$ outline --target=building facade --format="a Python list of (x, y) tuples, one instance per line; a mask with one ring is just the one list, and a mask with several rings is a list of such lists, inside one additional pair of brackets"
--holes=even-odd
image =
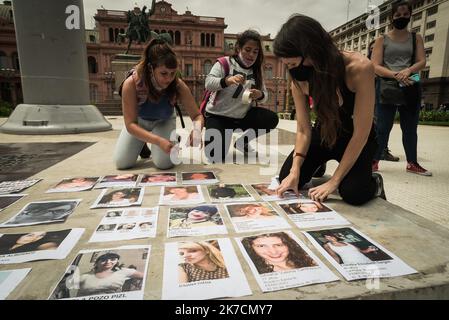
[[(219, 56), (233, 54), (237, 35), (224, 33), (227, 26), (223, 17), (194, 16), (190, 10), (180, 14), (167, 1), (158, 1), (156, 5), (155, 13), (149, 18), (150, 29), (158, 33), (169, 32), (175, 42), (173, 47), (179, 58), (179, 64), (183, 79), (188, 85), (197, 101), (201, 100), (204, 90), (204, 79)], [(91, 102), (96, 105), (120, 103), (115, 86), (115, 75), (111, 68), (111, 63), (117, 54), (123, 54), (126, 50), (128, 43), (119, 36), (126, 31), (128, 24), (125, 10), (109, 10), (101, 8), (96, 11), (94, 30), (86, 30), (86, 40)], [(6, 76), (0, 79), (5, 92), (3, 100), (10, 101), (15, 105), (21, 102), (20, 94), (14, 99), (7, 94), (13, 82), (15, 87), (20, 89), (20, 74), (11, 6), (9, 1), (5, 1), (0, 7), (0, 22), (1, 26), (0, 35), (0, 59), (2, 69), (8, 69), (10, 74), (6, 75), (6, 71), (1, 72)], [(276, 58), (272, 52), (272, 45), (273, 41), (269, 35), (264, 35), (263, 40), (263, 48), (265, 56), (264, 68), (266, 85), (270, 95), (269, 100), (264, 106), (274, 111), (283, 111), (286, 107), (286, 71), (280, 60)], [(130, 49), (130, 54), (141, 55), (145, 45), (133, 43)]]
[[(427, 61), (425, 69), (421, 70), (421, 75), (423, 87), (423, 95), (422, 104), (425, 104), (426, 109), (436, 109), (442, 104), (449, 104), (449, 0), (419, 0), (417, 1), (411, 1), (413, 9), (411, 22), (409, 25), (410, 31), (416, 32), (422, 35), (424, 42), (426, 57)], [(347, 50), (358, 51), (366, 55), (368, 52), (369, 43), (385, 33), (392, 29), (391, 22), (391, 5), (394, 0), (386, 0), (378, 8), (380, 13), (379, 20), (379, 24), (376, 28), (368, 29), (366, 21), (369, 17), (368, 12), (330, 31), (331, 35), (342, 50)]]

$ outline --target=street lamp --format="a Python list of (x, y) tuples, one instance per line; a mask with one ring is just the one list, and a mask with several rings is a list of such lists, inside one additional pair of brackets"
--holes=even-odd
[(275, 102), (274, 100), (275, 107), (275, 111), (277, 114), (278, 110), (278, 90), (279, 84), (286, 80), (280, 77), (275, 77), (272, 79), (275, 85)]
[(104, 73), (106, 78), (108, 94), (108, 96), (110, 91), (110, 98), (113, 99), (114, 85), (115, 76), (115, 72), (111, 71), (108, 71)]

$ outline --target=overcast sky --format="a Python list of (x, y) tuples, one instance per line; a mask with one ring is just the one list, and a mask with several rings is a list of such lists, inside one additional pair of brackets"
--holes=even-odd
[[(347, 21), (347, 6), (348, 0), (172, 0), (167, 2), (172, 4), (172, 8), (180, 14), (185, 13), (187, 6), (193, 15), (219, 17), (224, 17), (228, 26), (224, 33), (238, 33), (249, 28), (254, 29), (265, 35), (269, 33), (274, 38), (280, 27), (293, 13), (300, 13), (308, 15), (318, 20), (329, 31), (339, 26)], [(94, 15), (101, 6), (109, 10), (130, 10), (137, 4), (140, 8), (144, 5), (150, 8), (152, 0), (84, 0), (84, 5), (86, 28), (91, 30), (94, 26)], [(349, 20), (366, 12), (368, 0), (350, 0)], [(384, 0), (371, 0), (371, 4), (376, 5), (380, 4)]]

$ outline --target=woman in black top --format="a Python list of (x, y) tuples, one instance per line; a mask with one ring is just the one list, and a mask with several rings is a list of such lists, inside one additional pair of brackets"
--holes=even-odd
[[(274, 42), (274, 52), (286, 65), (292, 78), (292, 93), (295, 103), (297, 118), (297, 134), (295, 148), (284, 163), (279, 176), (281, 183), (277, 191), (280, 197), (285, 190), (291, 189), (298, 195), (298, 189), (306, 184), (320, 165), (328, 160), (335, 159), (339, 164), (331, 179), (325, 183), (309, 190), (309, 196), (316, 201), (323, 201), (337, 189), (345, 202), (355, 205), (363, 204), (376, 196), (384, 197), (382, 178), (376, 173), (373, 177), (371, 165), (377, 146), (373, 124), (373, 116), (375, 99), (374, 80), (374, 67), (368, 59), (359, 53), (344, 51), (340, 52), (330, 36), (316, 20), (303, 15), (294, 15), (283, 25)], [(313, 109), (318, 117), (313, 129), (306, 101), (310, 95), (314, 99)]]

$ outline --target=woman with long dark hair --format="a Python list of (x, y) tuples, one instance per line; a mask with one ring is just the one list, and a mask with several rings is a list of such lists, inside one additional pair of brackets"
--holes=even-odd
[[(220, 62), (216, 62), (206, 79), (205, 85), (206, 89), (212, 92), (206, 106), (205, 118), (206, 134), (205, 136), (206, 155), (211, 162), (220, 163), (226, 158), (231, 142), (233, 130), (238, 129), (244, 130), (253, 129), (253, 133), (244, 134), (235, 144), (236, 148), (245, 154), (254, 154), (254, 150), (249, 145), (249, 141), (263, 133), (267, 133), (276, 127), (279, 121), (276, 113), (264, 108), (256, 107), (256, 103), (265, 103), (268, 98), (268, 93), (264, 84), (262, 71), (264, 58), (261, 36), (256, 31), (248, 30), (238, 35), (234, 55), (225, 58), (229, 68), (228, 75)], [(245, 90), (249, 90), (250, 104), (242, 101)]]
[[(362, 205), (376, 196), (384, 197), (382, 177), (378, 174), (372, 175), (372, 160), (377, 146), (373, 120), (375, 99), (374, 76), (374, 66), (367, 58), (356, 52), (339, 51), (331, 37), (317, 21), (312, 18), (299, 14), (293, 16), (283, 25), (274, 42), (274, 52), (288, 68), (292, 79), (292, 90), (297, 116), (297, 132), (295, 148), (284, 163), (279, 175), (281, 183), (277, 191), (280, 197), (284, 191), (290, 189), (299, 194), (298, 190), (311, 180), (314, 173), (320, 165), (331, 159), (337, 160), (339, 164), (331, 179), (323, 184), (309, 190), (309, 196), (316, 201), (323, 201), (337, 189), (345, 202), (355, 205)], [(313, 98), (313, 110), (316, 114), (317, 119), (312, 129), (309, 107), (307, 101), (309, 96)]]
[[(149, 142), (152, 146), (153, 163), (156, 167), (163, 170), (173, 167), (173, 163), (170, 157), (170, 152), (174, 145), (170, 138), (176, 127), (174, 108), (176, 101), (180, 101), (194, 123), (199, 136), (204, 124), (204, 119), (200, 112), (188, 87), (178, 76), (178, 58), (164, 37), (160, 36), (153, 39), (145, 48), (141, 60), (134, 70), (133, 74), (124, 81), (122, 89), (122, 105), (125, 127), (122, 131), (118, 140), (114, 157), (117, 169), (126, 169), (134, 166), (145, 143)], [(189, 142), (194, 143), (192, 134)]]
[(317, 264), (289, 235), (283, 232), (279, 232), (275, 233), (271, 233), (254, 236), (246, 237), (242, 239), (242, 244), (260, 274), (275, 272), (280, 272), (290, 270), (316, 266)]

